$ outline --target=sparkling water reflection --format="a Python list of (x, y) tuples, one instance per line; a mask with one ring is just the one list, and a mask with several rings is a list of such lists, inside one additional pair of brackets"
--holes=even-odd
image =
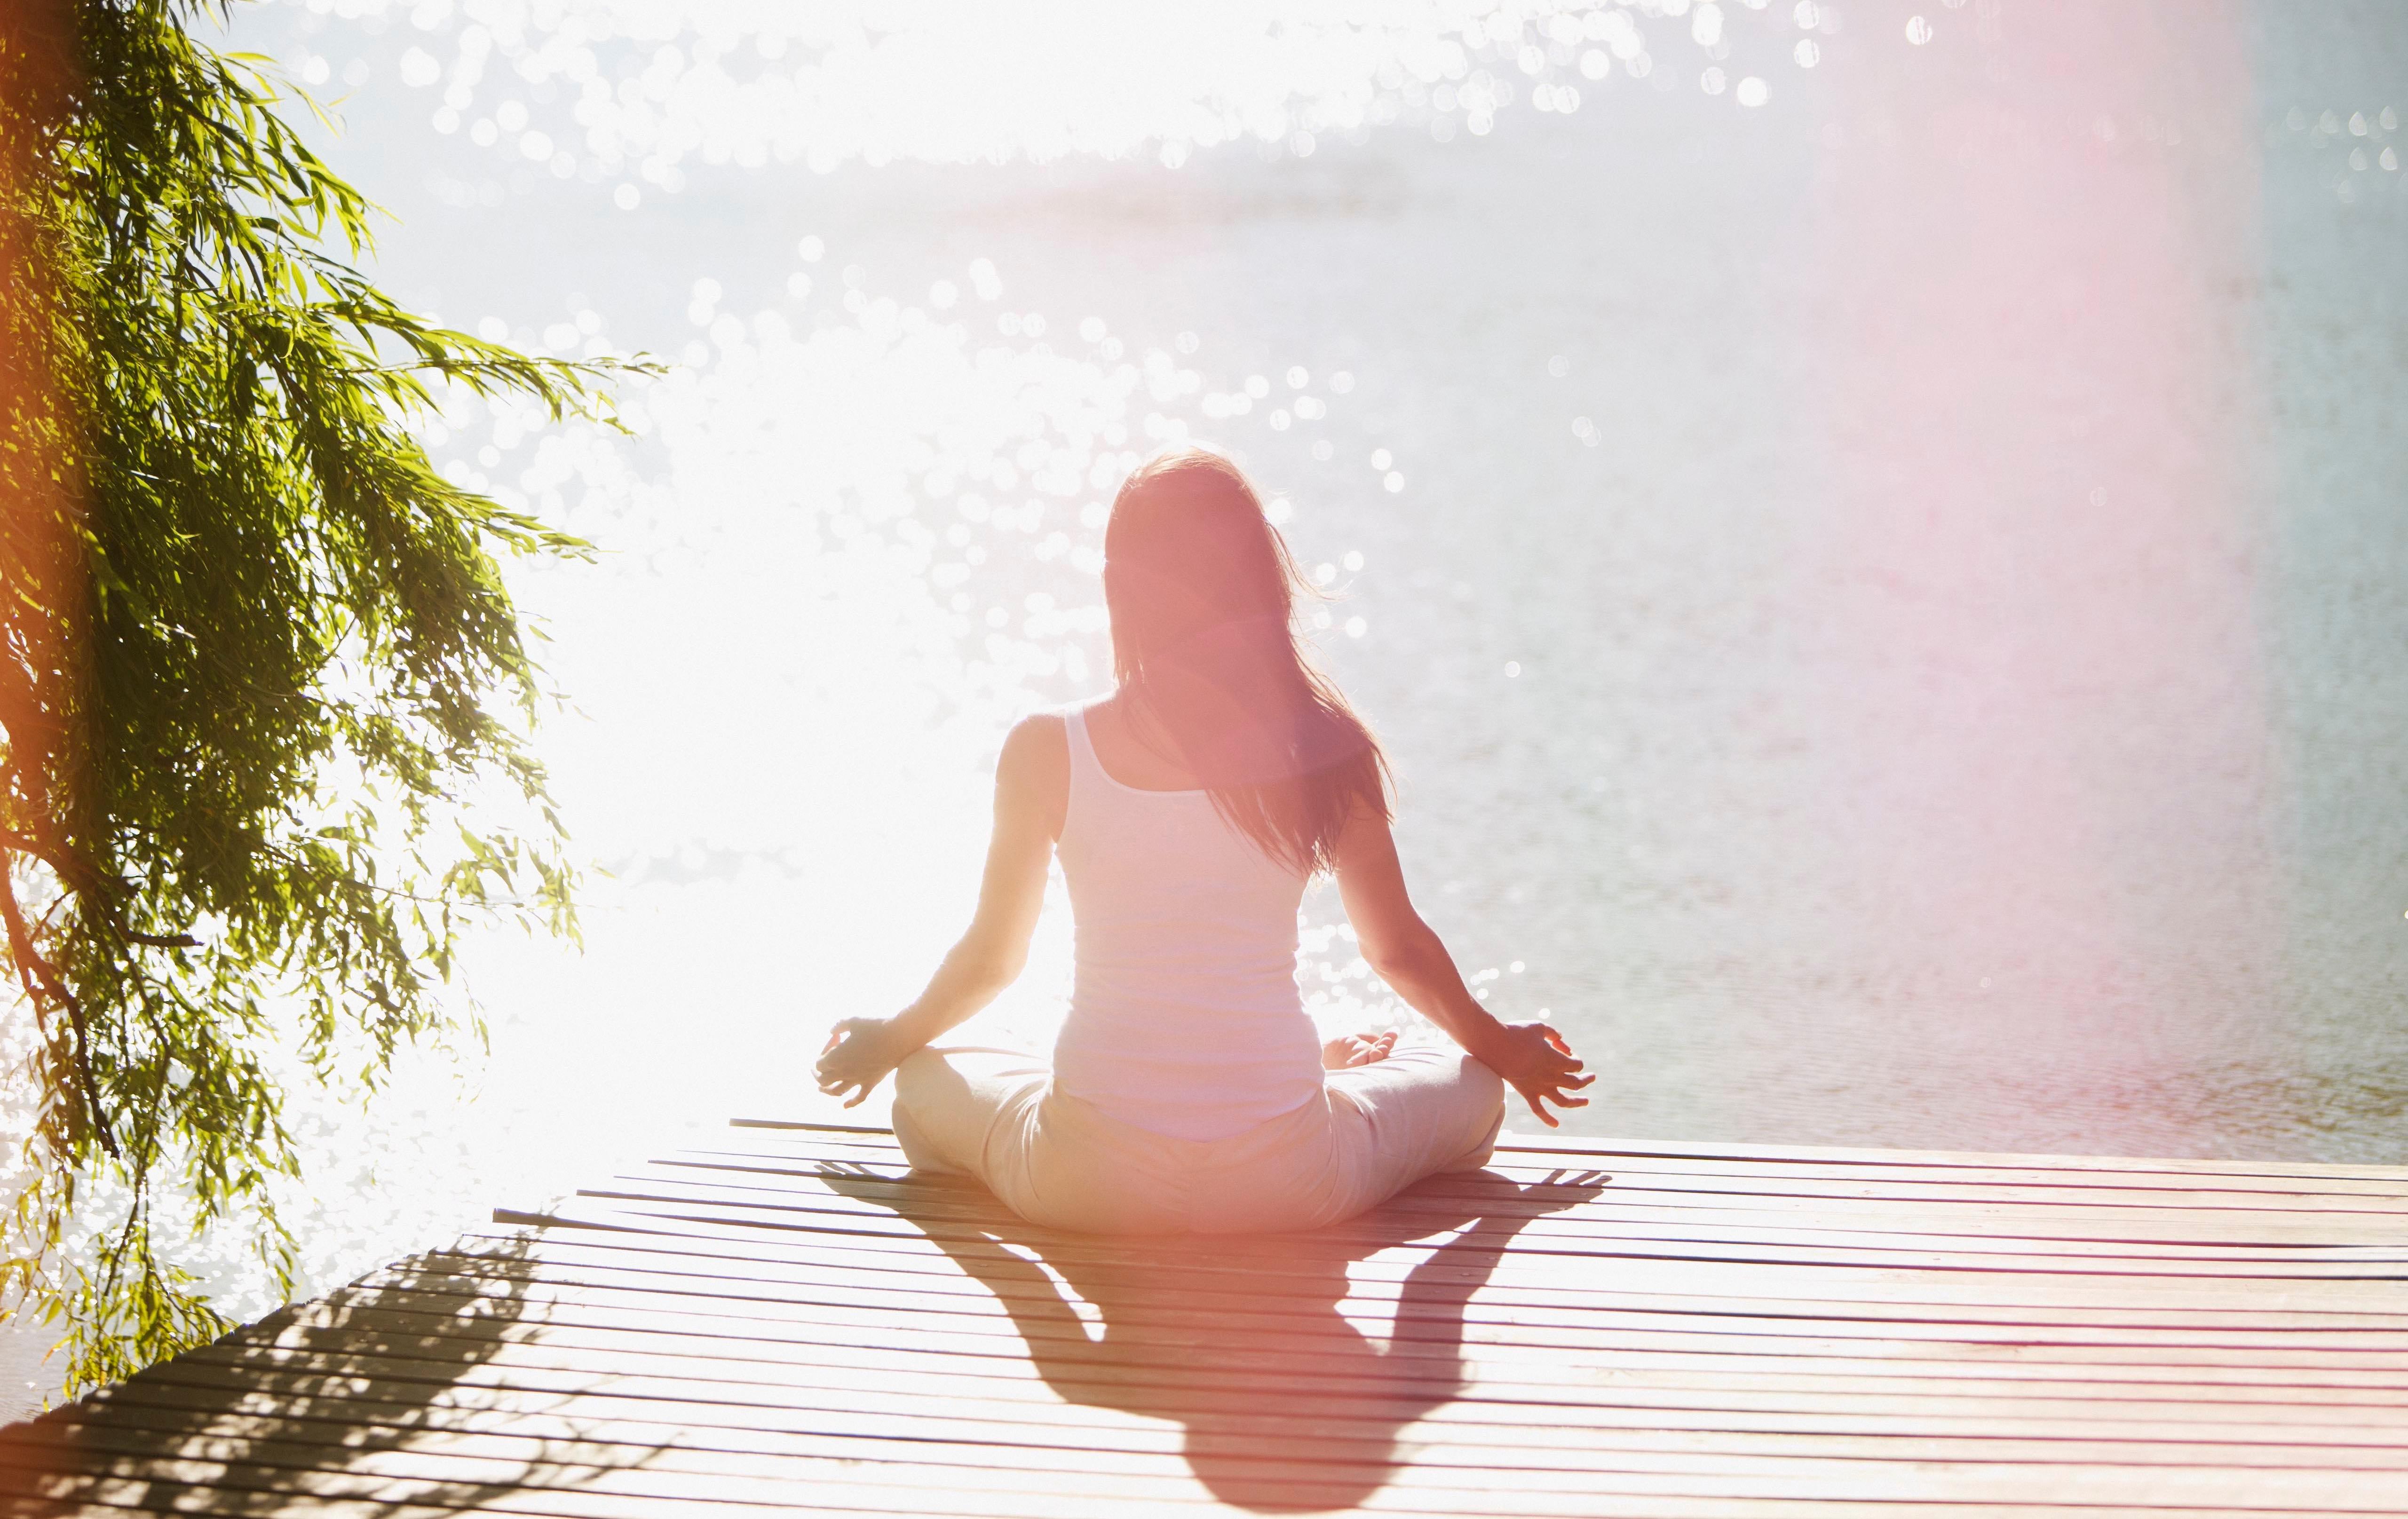
[[(2408, 108), (2408, 22), (2388, 9), (1923, 5), (871, 6), (311, 0), (247, 15), (245, 38), (348, 97), (337, 159), (403, 216), (382, 253), (389, 280), (451, 320), (563, 354), (650, 350), (682, 367), (630, 394), (631, 443), (459, 406), (427, 437), (448, 471), (562, 518), (608, 550), (600, 566), (523, 576), (573, 709), (544, 739), (576, 836), (599, 864), (583, 958), (513, 941), (481, 946), (475, 982), (497, 1026), (489, 1065), (427, 1064), (375, 1107), (314, 1112), (322, 1175), (305, 1232), (322, 1282), (731, 1109), (794, 1107), (824, 1022), (907, 998), (969, 906), (995, 744), (1017, 712), (1100, 691), (1108, 666), (1096, 571), (1102, 502), (1139, 457), (1188, 437), (1231, 446), (1285, 500), (1286, 528), (1330, 599), (1314, 615), (1326, 660), (1381, 724), (1405, 771), (1405, 841), (1420, 896), (1493, 1008), (1557, 1022), (1604, 1065), (1588, 1131), (1684, 1138), (2400, 1160), (2408, 1069), (2401, 1039), (2408, 539), (2399, 109)], [(1324, 894), (1309, 903), (1307, 990), (1330, 1020), (1393, 1018)], [(972, 1034), (1043, 1039), (1068, 961), (1059, 910), (1022, 986)]]

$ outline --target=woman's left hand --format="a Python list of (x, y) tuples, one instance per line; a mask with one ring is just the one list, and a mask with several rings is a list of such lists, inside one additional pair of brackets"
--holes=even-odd
[(899, 1048), (893, 1019), (884, 1018), (851, 1018), (836, 1023), (816, 1066), (816, 1082), (823, 1094), (843, 1097), (845, 1108), (856, 1106), (912, 1052)]
[(1542, 1022), (1493, 1025), (1493, 1035), (1473, 1053), (1520, 1094), (1533, 1113), (1549, 1127), (1559, 1126), (1559, 1121), (1541, 1103), (1574, 1108), (1587, 1105), (1588, 1099), (1572, 1094), (1595, 1082), (1595, 1075), (1580, 1074), (1585, 1068), (1558, 1031)]

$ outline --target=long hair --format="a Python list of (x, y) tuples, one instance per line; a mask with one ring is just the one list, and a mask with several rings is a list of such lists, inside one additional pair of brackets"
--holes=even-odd
[(1207, 451), (1188, 450), (1157, 457), (1129, 475), (1115, 496), (1106, 531), (1103, 578), (1117, 681), (1133, 734), (1181, 757), (1208, 791), (1219, 814), (1274, 858), (1303, 871), (1333, 870), (1339, 835), (1357, 808), (1389, 816), (1389, 768), (1377, 741), (1340, 694), (1306, 658), (1292, 625), (1296, 597), (1308, 589), (1252, 485), (1231, 462)]

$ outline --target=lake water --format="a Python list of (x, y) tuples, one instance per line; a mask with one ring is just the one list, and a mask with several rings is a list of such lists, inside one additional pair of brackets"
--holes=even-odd
[[(601, 562), (518, 577), (572, 708), (541, 738), (592, 883), (583, 955), (496, 935), (473, 956), (492, 1058), (422, 1062), (380, 1102), (311, 1105), (321, 1182), (294, 1202), (322, 1283), (730, 1112), (824, 1112), (805, 1078), (827, 1022), (907, 1000), (968, 910), (996, 744), (1014, 715), (1104, 690), (1098, 523), (1118, 471), (1181, 437), (1225, 445), (1286, 502), (1285, 531), (1330, 586), (1322, 655), (1381, 729), (1404, 780), (1400, 833), (1415, 894), (1495, 1010), (1557, 1023), (1601, 1075), (1574, 1132), (1649, 1138), (2398, 1162), (2408, 1158), (2408, 428), (2407, 13), (2385, 5), (1915, 5), (867, 6), (314, 0), (246, 11), (237, 35), (344, 101), (331, 158), (396, 214), (379, 268), (408, 301), (555, 352), (650, 351), (681, 367), (628, 393), (633, 441), (455, 408), (434, 453), (594, 538)], [(1310, 900), (1306, 986), (1328, 1022), (1394, 1022), (1322, 893)], [(964, 1037), (1041, 1042), (1068, 974), (1068, 919), (1054, 910), (1024, 984)], [(207, 1253), (240, 1306), (258, 1287)]]

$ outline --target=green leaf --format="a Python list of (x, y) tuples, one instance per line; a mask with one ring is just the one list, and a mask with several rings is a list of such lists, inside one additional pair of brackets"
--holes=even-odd
[[(404, 1043), (484, 1030), (437, 999), (465, 924), (497, 915), (574, 938), (573, 874), (527, 734), (542, 686), (496, 556), (591, 557), (585, 541), (442, 480), (411, 432), (440, 380), (474, 396), (526, 398), (551, 418), (612, 421), (601, 383), (632, 365), (552, 362), (426, 323), (356, 270), (376, 208), (309, 150), (275, 107), (319, 108), (256, 55), (212, 52), (185, 24), (218, 7), (163, 0), (30, 0), (0, 10), (0, 963), (37, 1015), (37, 1122), (24, 1156), (32, 1181), (10, 1205), (0, 1298), (65, 1327), (68, 1388), (116, 1379), (227, 1327), (154, 1237), (158, 1189), (172, 1185), (200, 1232), (241, 1234), (278, 1282), (290, 1283), (295, 1244), (273, 1210), (270, 1182), (302, 1174), (278, 1077), (279, 1009), (291, 1010), (317, 1081), (362, 1049), (373, 1088)], [(511, 778), (543, 818), (531, 838), (469, 816), (461, 800), (492, 777)]]

